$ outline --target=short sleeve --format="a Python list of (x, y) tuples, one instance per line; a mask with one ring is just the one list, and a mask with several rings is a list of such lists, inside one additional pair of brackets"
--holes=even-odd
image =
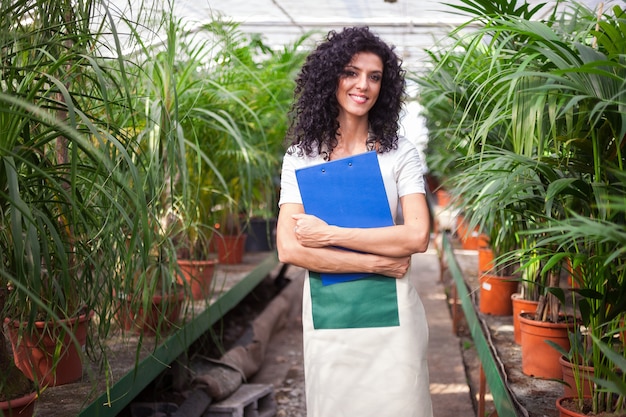
[(279, 202), (279, 206), (286, 203), (293, 203), (302, 204), (302, 200), (297, 182), (295, 171), (298, 164), (298, 158), (295, 152), (291, 153), (287, 152), (283, 159), (281, 174), (281, 185)]
[(397, 150), (396, 168), (396, 180), (398, 191), (398, 196), (401, 197), (409, 194), (418, 193), (425, 194), (425, 189), (423, 176), (424, 170), (424, 166), (416, 146), (406, 138), (400, 138)]

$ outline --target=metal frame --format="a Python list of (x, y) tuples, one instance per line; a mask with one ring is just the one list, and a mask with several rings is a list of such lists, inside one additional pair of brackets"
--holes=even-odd
[[(494, 403), (499, 417), (519, 417), (513, 397), (505, 382), (505, 375), (495, 357), (493, 349), (486, 336), (480, 319), (477, 314), (475, 305), (470, 294), (447, 234), (442, 233), (442, 249), (440, 253), (442, 270), (447, 267), (455, 284), (453, 288), (453, 312), (456, 311), (457, 302), (460, 300), (463, 312), (481, 363), (481, 369), (479, 393), (479, 416), (484, 415), (484, 397), (487, 383), (490, 388)], [(457, 319), (456, 316), (453, 320), (453, 331), (457, 330)]]

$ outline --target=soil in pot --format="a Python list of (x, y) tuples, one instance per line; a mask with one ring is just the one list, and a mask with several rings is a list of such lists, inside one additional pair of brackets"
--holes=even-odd
[(592, 414), (592, 399), (588, 397), (584, 398), (582, 410), (579, 409), (578, 404), (578, 399), (570, 397), (562, 397), (556, 400), (556, 406), (559, 412), (560, 417), (587, 417), (591, 416), (598, 417), (626, 417), (626, 412), (608, 413), (604, 412), (597, 414)]
[(559, 412), (560, 417), (579, 417), (586, 416), (588, 411), (591, 411), (591, 399), (585, 399), (587, 411), (583, 410), (578, 410), (578, 400), (570, 397), (562, 397), (556, 400), (556, 406)]

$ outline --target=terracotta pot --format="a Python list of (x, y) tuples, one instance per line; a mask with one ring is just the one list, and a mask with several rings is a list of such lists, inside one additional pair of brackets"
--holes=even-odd
[(438, 189), (435, 193), (435, 194), (437, 198), (437, 205), (441, 207), (445, 207), (449, 205), (451, 201), (451, 196), (447, 191), (442, 189)]
[(461, 238), (462, 248), (468, 250), (478, 250), (479, 234), (477, 231), (470, 231), (468, 230), (465, 234), (461, 236)]
[(218, 257), (218, 261), (223, 264), (238, 264), (242, 262), (245, 249), (245, 243), (247, 238), (247, 234), (241, 234), (239, 235), (224, 235), (215, 237), (217, 246)]
[(520, 327), (519, 314), (523, 312), (535, 312), (538, 305), (538, 301), (533, 300), (529, 300), (523, 299), (519, 293), (515, 293), (511, 297), (513, 313), (513, 320), (514, 340), (517, 345), (521, 344), (521, 334)]
[(574, 366), (567, 358), (562, 355), (558, 358), (561, 365), (562, 371), (562, 379), (564, 383), (564, 397), (579, 397), (576, 380), (579, 380), (578, 385), (582, 391), (582, 397), (591, 397), (593, 394), (593, 390), (594, 384), (592, 378), (594, 374), (594, 368), (590, 366), (579, 365), (577, 366), (578, 370), (575, 371)]
[(556, 407), (559, 412), (559, 417), (585, 417), (589, 414), (572, 409), (572, 407), (567, 406), (567, 402), (574, 401), (574, 397), (564, 397), (566, 396), (556, 399)]
[[(79, 350), (71, 337), (59, 324), (43, 322), (36, 322), (32, 334), (28, 334), (24, 329), (26, 324), (6, 319), (9, 336), (13, 350), (15, 364), (28, 378), (38, 383), (40, 387), (61, 385), (77, 381), (82, 378), (82, 349), (86, 342), (88, 325), (95, 312), (88, 313), (75, 318), (61, 321), (68, 326), (74, 334), (80, 346)], [(61, 347), (57, 348), (58, 343)]]
[(493, 269), (494, 265), (494, 255), (492, 249), (485, 247), (481, 247), (479, 240), (478, 255), (478, 275), (485, 273)]
[(192, 298), (195, 300), (203, 300), (209, 297), (211, 290), (211, 285), (215, 269), (216, 261), (214, 260), (195, 260), (179, 259), (178, 262), (179, 268), (181, 269), (182, 275), (177, 275), (178, 282), (189, 286)]
[(547, 342), (549, 340), (559, 346), (566, 351), (570, 350), (569, 332), (573, 330), (576, 324), (572, 319), (567, 322), (554, 323), (538, 321), (532, 319), (532, 313), (520, 313), (519, 318), (520, 322), (521, 340), (522, 372), (527, 375), (542, 378), (547, 378), (560, 379), (562, 376), (562, 370), (559, 362), (560, 352)]
[(469, 231), (468, 230), (467, 223), (465, 222), (464, 215), (459, 213), (456, 217), (456, 235), (460, 241), (463, 247), (463, 243)]
[(512, 307), (511, 296), (517, 291), (518, 285), (518, 280), (509, 276), (505, 277), (485, 273), (479, 277), (480, 286), (479, 297), (479, 309), (482, 313), (501, 316), (512, 315)]
[(121, 327), (127, 331), (132, 330), (137, 333), (152, 336), (167, 331), (175, 324), (179, 322), (180, 315), (185, 297), (185, 292), (181, 289), (180, 291), (163, 296), (158, 294), (153, 295), (150, 309), (145, 312), (140, 300), (134, 300), (130, 297), (120, 297), (121, 304), (117, 314)]
[(11, 417), (30, 417), (34, 415), (35, 404), (37, 396), (36, 392), (32, 392), (21, 397), (13, 399), (6, 401), (0, 402), (0, 416)]

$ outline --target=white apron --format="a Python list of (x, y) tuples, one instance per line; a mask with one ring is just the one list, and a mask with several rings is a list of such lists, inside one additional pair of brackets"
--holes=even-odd
[[(322, 287), (314, 273), (304, 281), (303, 311), (305, 382), (308, 417), (432, 417), (426, 354), (428, 339), (428, 331), (423, 305), (407, 276), (399, 280), (384, 277), (348, 282)], [(330, 289), (336, 307), (326, 306), (324, 302), (317, 303), (317, 296), (325, 297), (326, 289)], [(314, 322), (320, 327), (347, 326), (367, 326), (369, 322), (378, 327), (336, 328), (314, 328)]]
[[(323, 286), (318, 273), (307, 273), (303, 293), (303, 317), (305, 382), (307, 409), (307, 417), (432, 417), (427, 361), (428, 329), (424, 308), (415, 289), (408, 278), (409, 273), (402, 279), (374, 276), (359, 280)], [(399, 196), (424, 191), (421, 160), (414, 146), (404, 138), (400, 138), (398, 149), (378, 156), (390, 208), (397, 224), (402, 221), (398, 204)], [(280, 203), (302, 203), (295, 176), (295, 169), (323, 162), (321, 157), (298, 157), (295, 153), (285, 155), (283, 163)]]

